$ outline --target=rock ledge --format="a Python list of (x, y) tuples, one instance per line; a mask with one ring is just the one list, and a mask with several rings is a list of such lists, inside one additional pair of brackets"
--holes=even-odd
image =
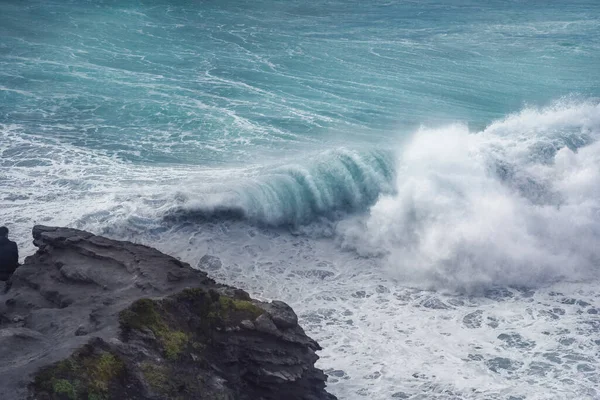
[(111, 240), (74, 229), (37, 226), (33, 229), (34, 243), (38, 249), (13, 276), (11, 289), (0, 296), (0, 399), (224, 399), (281, 399), (332, 400), (336, 398), (325, 391), (326, 375), (314, 366), (320, 346), (304, 333), (293, 310), (283, 302), (264, 303), (251, 299), (245, 291), (216, 283), (203, 272), (149, 247)]

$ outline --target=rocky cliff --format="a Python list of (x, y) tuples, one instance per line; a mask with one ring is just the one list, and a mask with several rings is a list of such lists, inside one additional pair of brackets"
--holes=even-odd
[(33, 229), (34, 243), (38, 249), (13, 276), (11, 288), (0, 296), (0, 399), (6, 399), (262, 399), (336, 399), (325, 391), (326, 376), (314, 366), (318, 344), (305, 335), (293, 310), (283, 302), (266, 303), (253, 300), (242, 290), (215, 283), (203, 272), (151, 248), (127, 242), (114, 241), (79, 230), (38, 226)]

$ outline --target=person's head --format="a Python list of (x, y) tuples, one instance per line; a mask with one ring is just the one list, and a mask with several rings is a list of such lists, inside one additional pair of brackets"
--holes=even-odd
[(3, 226), (1, 227), (0, 228), (0, 238), (3, 237), (8, 237), (9, 231), (9, 229), (7, 227)]

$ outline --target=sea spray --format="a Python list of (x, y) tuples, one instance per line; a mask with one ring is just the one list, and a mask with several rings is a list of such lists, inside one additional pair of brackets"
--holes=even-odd
[(366, 219), (361, 217), (341, 222), (338, 227), (341, 245), (364, 255), (383, 254), (392, 274), (403, 280), (419, 286), (474, 291), (495, 285), (519, 285), (538, 286), (561, 279), (578, 280), (597, 277), (600, 263), (600, 178), (600, 105), (593, 103), (561, 102), (544, 109), (529, 108), (494, 123), (481, 132), (472, 132), (464, 125), (459, 124), (437, 129), (421, 128), (406, 145), (399, 149), (395, 194), (382, 196), (370, 210)]

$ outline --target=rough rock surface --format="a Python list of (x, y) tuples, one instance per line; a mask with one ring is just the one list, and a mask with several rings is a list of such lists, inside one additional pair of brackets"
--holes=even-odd
[(126, 242), (118, 242), (73, 229), (36, 226), (33, 231), (37, 253), (27, 258), (14, 275), (11, 288), (0, 296), (0, 398), (5, 399), (266, 399), (336, 399), (325, 391), (326, 376), (314, 366), (318, 344), (304, 334), (292, 309), (283, 302), (262, 303), (251, 299), (244, 291), (216, 283), (203, 272), (151, 248)]

